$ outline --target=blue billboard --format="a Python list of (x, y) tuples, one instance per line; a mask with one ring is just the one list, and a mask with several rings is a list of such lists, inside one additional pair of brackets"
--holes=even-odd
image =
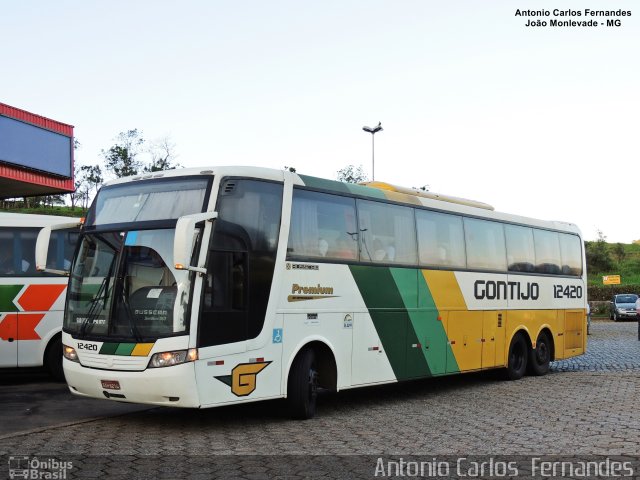
[(0, 161), (22, 167), (41, 171), (69, 178), (72, 176), (71, 168), (72, 160), (72, 138), (26, 123), (0, 115)]

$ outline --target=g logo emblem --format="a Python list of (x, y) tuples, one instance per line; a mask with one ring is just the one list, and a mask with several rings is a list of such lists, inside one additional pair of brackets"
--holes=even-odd
[(231, 370), (231, 375), (214, 377), (232, 388), (231, 390), (236, 396), (241, 397), (250, 395), (256, 388), (257, 380), (257, 375), (268, 366), (272, 362), (258, 362), (254, 363), (239, 364)]

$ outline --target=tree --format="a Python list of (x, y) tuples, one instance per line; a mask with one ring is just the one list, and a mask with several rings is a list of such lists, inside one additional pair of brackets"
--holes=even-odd
[(174, 162), (178, 155), (175, 152), (175, 144), (171, 141), (169, 136), (165, 136), (152, 143), (147, 152), (151, 155), (151, 162), (143, 167), (143, 172), (152, 172), (176, 169), (182, 165)]
[(142, 132), (135, 129), (122, 132), (116, 137), (116, 144), (106, 150), (101, 151), (106, 163), (105, 165), (106, 169), (114, 174), (117, 178), (139, 174), (142, 163), (136, 158), (141, 151), (144, 141), (142, 136)]
[(594, 242), (590, 241), (585, 242), (585, 249), (587, 264), (587, 269), (593, 272), (603, 273), (612, 270), (613, 265), (606, 240), (606, 237), (601, 230), (597, 230), (598, 239)]
[(613, 249), (613, 253), (616, 258), (617, 258), (618, 262), (619, 263), (623, 263), (622, 262), (626, 257), (626, 252), (623, 244), (618, 242), (614, 245)]
[(337, 180), (347, 183), (359, 183), (367, 181), (367, 177), (363, 169), (362, 164), (357, 167), (353, 165), (348, 165), (337, 172)]
[(81, 200), (84, 194), (83, 190), (83, 186), (84, 180), (79, 166), (76, 164), (74, 168), (74, 191), (69, 193), (72, 210), (76, 205), (80, 199)]
[(89, 185), (90, 189), (96, 193), (99, 188), (104, 181), (101, 169), (99, 165), (94, 165), (88, 166), (86, 165), (81, 167), (81, 170), (86, 183)]
[(83, 185), (83, 208), (87, 210), (90, 197), (98, 191), (104, 180), (101, 167), (98, 165), (83, 165), (81, 169), (84, 184)]

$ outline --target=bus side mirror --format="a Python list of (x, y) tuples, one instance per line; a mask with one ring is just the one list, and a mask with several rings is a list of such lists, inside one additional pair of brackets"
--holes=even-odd
[(70, 272), (65, 270), (51, 269), (47, 268), (48, 250), (52, 231), (67, 229), (77, 229), (83, 224), (77, 221), (72, 223), (62, 223), (49, 226), (42, 228), (38, 234), (36, 245), (35, 260), (36, 258), (36, 270), (42, 272), (51, 273), (59, 275), (68, 276)]
[(205, 212), (205, 213), (186, 215), (179, 218), (176, 225), (174, 241), (174, 267), (178, 270), (185, 270), (198, 272), (205, 275), (207, 271), (203, 266), (192, 266), (190, 265), (195, 237), (195, 225), (200, 222), (205, 221), (211, 221), (219, 216), (217, 212)]

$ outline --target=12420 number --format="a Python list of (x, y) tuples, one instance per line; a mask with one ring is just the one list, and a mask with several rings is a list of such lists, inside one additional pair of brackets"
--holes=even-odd
[(582, 298), (583, 290), (582, 286), (569, 285), (565, 286), (561, 285), (553, 285), (554, 294), (554, 298), (562, 299), (563, 298), (577, 298), (575, 299)]

